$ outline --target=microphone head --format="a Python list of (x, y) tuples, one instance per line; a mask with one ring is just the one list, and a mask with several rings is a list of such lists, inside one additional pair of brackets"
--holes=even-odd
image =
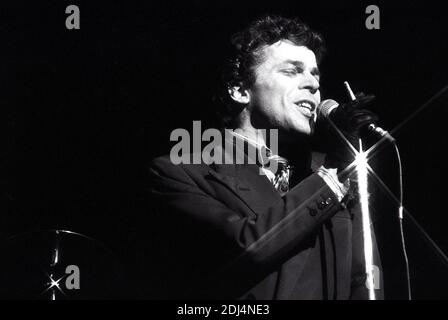
[(328, 118), (330, 114), (333, 110), (339, 106), (339, 103), (334, 100), (330, 99), (328, 99), (323, 101), (322, 101), (319, 105), (317, 109), (318, 117), (321, 118)]

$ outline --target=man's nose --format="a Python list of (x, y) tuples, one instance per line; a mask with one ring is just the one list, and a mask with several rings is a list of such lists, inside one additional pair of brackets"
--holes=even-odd
[(316, 93), (320, 86), (320, 84), (316, 77), (314, 76), (309, 72), (305, 72), (304, 74), (305, 76), (305, 80), (302, 84), (301, 88), (304, 89), (309, 89), (312, 94)]

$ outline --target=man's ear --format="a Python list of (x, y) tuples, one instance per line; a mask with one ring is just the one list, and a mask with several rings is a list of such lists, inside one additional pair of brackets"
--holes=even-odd
[(232, 86), (228, 88), (228, 92), (231, 98), (236, 102), (243, 104), (248, 104), (250, 101), (250, 94), (248, 90), (243, 88), (242, 86)]

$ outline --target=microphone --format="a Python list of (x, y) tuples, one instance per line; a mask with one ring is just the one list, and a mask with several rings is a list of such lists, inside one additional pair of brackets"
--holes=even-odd
[[(329, 119), (331, 120), (334, 115), (337, 111), (337, 108), (340, 106), (339, 103), (332, 99), (328, 99), (323, 101), (319, 104), (317, 112), (318, 114), (318, 118), (323, 119)], [(385, 130), (373, 123), (368, 124), (366, 129), (371, 132), (393, 143), (395, 142), (395, 139)]]

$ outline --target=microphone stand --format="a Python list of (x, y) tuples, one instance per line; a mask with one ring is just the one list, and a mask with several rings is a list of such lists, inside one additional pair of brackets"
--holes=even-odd
[[(363, 151), (362, 140), (359, 138), (359, 152), (356, 159), (356, 170), (358, 182), (358, 194), (361, 207), (363, 240), (365, 270), (367, 278), (365, 284), (368, 289), (369, 295), (369, 300), (376, 300), (375, 291), (376, 283), (374, 275), (375, 267), (373, 263), (373, 244), (371, 228), (371, 221), (369, 209), (368, 188), (368, 179), (367, 158)], [(356, 97), (350, 87), (349, 83), (345, 80), (344, 85), (351, 101), (355, 101)], [(375, 268), (378, 272), (378, 267)]]
[(357, 156), (356, 173), (357, 171), (358, 186), (359, 200), (361, 205), (362, 223), (363, 238), (365, 267), (365, 271), (367, 276), (366, 285), (369, 291), (369, 300), (376, 300), (375, 293), (376, 283), (374, 275), (375, 267), (373, 264), (373, 245), (371, 229), (371, 222), (369, 210), (368, 187), (368, 179), (367, 160), (363, 152), (361, 139), (359, 139), (359, 153)]

